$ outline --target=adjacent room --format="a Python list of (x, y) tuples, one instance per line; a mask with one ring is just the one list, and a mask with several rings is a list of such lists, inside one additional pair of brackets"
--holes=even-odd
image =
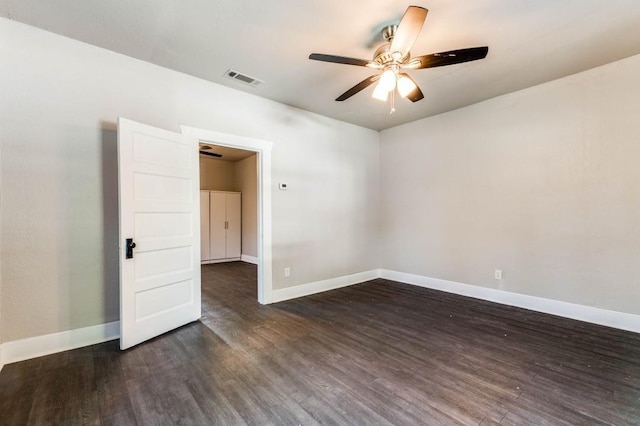
[(300, 424), (381, 425), (448, 424), (483, 425), (638, 424), (640, 417), (640, 143), (640, 3), (634, 0), (498, 1), (310, 1), (133, 1), (0, 0), (0, 424)]

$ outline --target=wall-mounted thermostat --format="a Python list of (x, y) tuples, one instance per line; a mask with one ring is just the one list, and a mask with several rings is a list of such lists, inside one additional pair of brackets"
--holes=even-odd
[(279, 183), (278, 186), (279, 189), (282, 190), (287, 190), (287, 184), (285, 183)]

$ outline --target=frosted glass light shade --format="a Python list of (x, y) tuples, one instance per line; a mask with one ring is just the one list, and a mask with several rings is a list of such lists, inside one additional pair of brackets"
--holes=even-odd
[(384, 102), (387, 100), (389, 92), (385, 88), (381, 86), (380, 81), (376, 86), (372, 95), (373, 98)]
[(409, 78), (405, 76), (400, 76), (397, 83), (398, 92), (402, 98), (406, 98), (412, 91), (416, 89), (416, 84)]
[(383, 72), (380, 78), (378, 85), (382, 90), (386, 90), (388, 92), (392, 91), (396, 86), (396, 80), (397, 78), (395, 73), (392, 70), (388, 69)]

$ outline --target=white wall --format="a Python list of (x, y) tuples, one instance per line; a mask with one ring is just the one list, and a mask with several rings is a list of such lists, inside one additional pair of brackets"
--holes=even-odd
[[(381, 132), (381, 198), (382, 268), (640, 315), (640, 171), (640, 118), (640, 55), (625, 60), (445, 114), (411, 123)], [(496, 268), (503, 269), (504, 279), (498, 282), (492, 277)]]
[[(0, 88), (0, 118), (2, 210), (0, 230), (2, 269), (1, 325), (3, 342), (114, 321), (118, 317), (117, 200), (116, 120), (119, 116), (178, 132), (180, 124), (273, 141), (272, 162), (273, 183), (273, 242), (274, 288), (282, 288), (373, 269), (378, 266), (377, 209), (378, 161), (378, 133), (230, 89), (4, 19), (0, 21)], [(277, 191), (276, 184), (285, 180), (292, 188), (286, 192)], [(291, 266), (292, 277), (283, 278), (283, 267)]]
[(258, 257), (257, 244), (258, 207), (257, 178), (257, 155), (253, 155), (235, 163), (235, 190), (242, 193), (242, 200), (241, 204), (242, 214), (242, 255), (254, 257)]
[[(2, 314), (2, 258), (1, 254), (2, 252), (2, 239), (0, 233), (0, 372), (3, 366), (2, 347), (3, 338), (2, 331), (2, 320), (1, 322)], [(2, 183), (2, 179), (0, 179), (0, 225), (2, 222), (3, 200)], [(2, 139), (0, 139), (0, 177), (2, 173)]]

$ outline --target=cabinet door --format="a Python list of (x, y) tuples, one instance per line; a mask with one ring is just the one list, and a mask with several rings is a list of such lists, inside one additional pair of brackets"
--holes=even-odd
[(226, 258), (241, 258), (241, 194), (237, 193), (228, 193), (226, 196), (226, 218), (228, 225), (227, 225)]
[(200, 229), (201, 253), (201, 260), (210, 260), (210, 245), (209, 210), (209, 191), (200, 191), (200, 220), (201, 224)]
[(219, 192), (210, 192), (210, 260), (226, 258), (226, 194)]

